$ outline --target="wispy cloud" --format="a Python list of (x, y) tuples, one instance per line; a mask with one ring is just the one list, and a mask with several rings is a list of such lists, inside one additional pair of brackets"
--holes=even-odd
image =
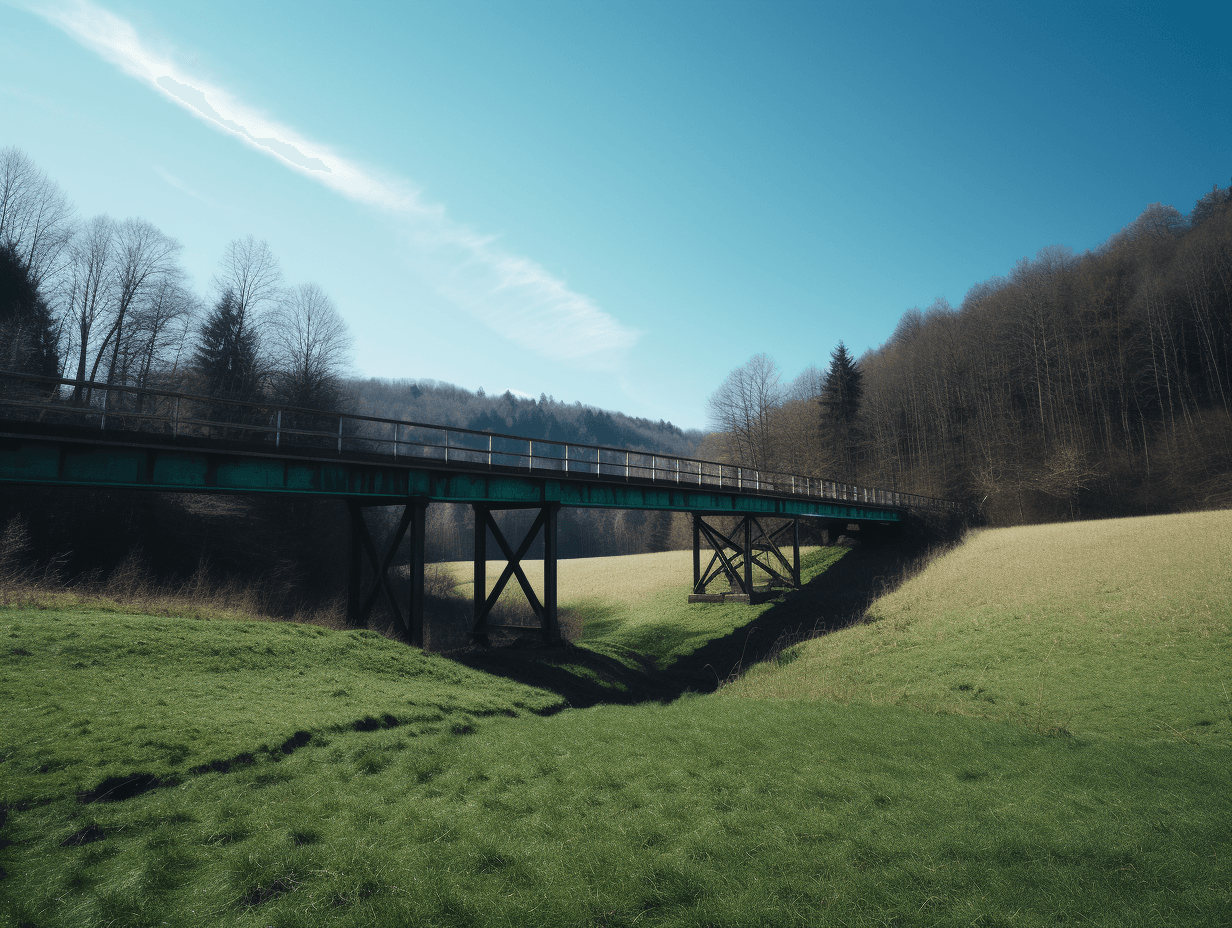
[(165, 182), (189, 196), (209, 205), (214, 205), (209, 199), (187, 184), (178, 177), (165, 169), (160, 165), (154, 165), (155, 171)]
[(584, 296), (575, 292), (533, 260), (503, 251), (495, 242), (450, 219), (442, 206), (425, 202), (418, 188), (409, 181), (364, 167), (259, 112), (230, 93), (186, 72), (170, 55), (154, 50), (129, 22), (88, 0), (34, 3), (29, 8), (108, 61), (206, 123), (351, 200), (392, 213), (405, 222), (414, 253), (412, 262), (445, 296), (514, 343), (553, 359), (612, 369), (638, 336)]

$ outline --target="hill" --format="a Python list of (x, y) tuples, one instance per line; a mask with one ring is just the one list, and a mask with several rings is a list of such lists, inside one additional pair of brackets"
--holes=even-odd
[(542, 394), (538, 400), (506, 393), (490, 396), (434, 380), (353, 379), (346, 383), (349, 412), (515, 435), (533, 439), (564, 441), (687, 456), (694, 455), (704, 435), (698, 430), (683, 430), (663, 420), (656, 422), (578, 403), (568, 404)]
[(863, 623), (788, 649), (776, 663), (759, 666), (726, 691), (730, 695), (894, 705), (1029, 724), (1034, 728), (1139, 739), (1232, 744), (1232, 702), (1226, 669), (1232, 665), (1232, 510), (986, 530), (978, 534), (871, 607)]

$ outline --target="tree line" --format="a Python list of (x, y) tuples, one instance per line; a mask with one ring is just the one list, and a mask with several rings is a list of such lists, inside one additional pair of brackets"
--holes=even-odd
[(730, 374), (708, 402), (713, 433), (701, 450), (751, 466), (963, 500), (995, 524), (1232, 506), (1232, 188), (1215, 187), (1186, 214), (1156, 203), (1100, 247), (1081, 254), (1053, 245), (1018, 263), (1008, 274), (975, 285), (956, 309), (943, 300), (905, 313), (887, 342), (854, 360), (840, 341), (826, 369), (811, 368), (786, 385), (772, 359), (761, 354)]
[(226, 400), (264, 400), (331, 410), (340, 405), (352, 339), (332, 299), (315, 283), (286, 286), (278, 261), (267, 244), (248, 235), (227, 244), (206, 299), (194, 292), (180, 260), (182, 244), (146, 220), (98, 215), (82, 221), (64, 192), (18, 148), (0, 148), (0, 342), (5, 370), (77, 380), (71, 402), (86, 405), (93, 400), (86, 382), (126, 387), (177, 389)]
[[(80, 221), (65, 193), (18, 148), (0, 150), (0, 369), (127, 387), (162, 387), (229, 401), (261, 402), (406, 419), (557, 440), (680, 454), (693, 453), (701, 437), (664, 422), (635, 418), (541, 395), (539, 400), (506, 392), (491, 396), (431, 380), (385, 380), (348, 377), (352, 337), (333, 300), (315, 283), (286, 286), (278, 261), (267, 243), (250, 235), (227, 244), (205, 299), (192, 290), (180, 261), (181, 243), (141, 218), (116, 220), (105, 214)], [(88, 386), (77, 386), (72, 402), (91, 403)]]
[[(236, 422), (243, 418), (226, 400), (334, 410), (556, 440), (682, 455), (695, 453), (702, 433), (542, 395), (537, 400), (508, 392), (489, 394), (431, 380), (391, 380), (348, 376), (352, 338), (333, 300), (316, 284), (288, 285), (272, 248), (250, 235), (228, 243), (204, 296), (194, 289), (181, 263), (182, 245), (144, 218), (79, 217), (64, 191), (18, 148), (0, 148), (0, 369), (79, 381), (63, 402), (98, 406), (104, 398), (87, 384), (177, 390), (219, 400), (218, 406), (198, 411), (208, 420)], [(4, 519), (21, 516), (30, 522), (38, 551), (47, 558), (72, 548), (70, 572), (110, 569), (131, 543), (144, 545), (157, 572), (183, 573), (204, 558), (223, 571), (294, 577), (300, 586), (329, 573), (316, 555), (346, 534), (346, 520), (327, 503), (266, 500), (200, 500), (171, 496), (156, 500), (61, 499), (57, 494), (26, 493), (0, 505)], [(686, 533), (669, 513), (595, 512), (569, 514), (561, 539), (562, 557), (634, 553), (677, 545)], [(469, 558), (473, 521), (469, 506), (433, 506), (429, 556), (435, 559)], [(109, 409), (128, 403), (140, 409), (141, 395), (110, 392)], [(322, 423), (284, 415), (283, 427), (315, 429)], [(177, 526), (178, 538), (163, 545), (156, 536), (160, 526)], [(254, 550), (250, 538), (282, 539), (267, 552)], [(132, 539), (117, 539), (115, 531), (131, 523)], [(377, 534), (390, 527), (374, 512)], [(97, 519), (96, 532), (82, 522)]]

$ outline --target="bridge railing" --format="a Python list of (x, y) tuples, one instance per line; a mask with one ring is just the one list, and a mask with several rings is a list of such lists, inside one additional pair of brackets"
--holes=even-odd
[(957, 502), (879, 488), (859, 486), (817, 477), (770, 471), (667, 454), (527, 437), (367, 415), (217, 398), (169, 390), (0, 372), (0, 416), (47, 423), (84, 425), (110, 431), (151, 433), (174, 438), (191, 437), (260, 443), (271, 449), (313, 449), (326, 455), (369, 454), (477, 468), (495, 468), (582, 475), (668, 486), (694, 486), (880, 506), (921, 509), (959, 509)]

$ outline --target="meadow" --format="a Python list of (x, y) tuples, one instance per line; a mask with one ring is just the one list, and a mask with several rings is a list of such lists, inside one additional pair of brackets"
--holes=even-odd
[[(663, 669), (698, 648), (753, 621), (769, 607), (769, 602), (750, 606), (736, 603), (688, 604), (693, 552), (683, 550), (618, 557), (588, 558), (558, 562), (558, 600), (562, 626), (572, 640), (590, 650), (633, 665), (648, 661)], [(847, 552), (843, 547), (801, 548), (801, 579), (804, 584), (819, 575)], [(454, 578), (454, 594), (469, 601), (474, 587), (472, 562), (452, 562), (445, 566)], [(511, 580), (502, 593), (501, 602), (521, 610), (525, 619), (532, 618), (516, 582)], [(528, 560), (521, 563), (535, 589), (542, 589), (542, 560)], [(488, 594), (492, 591), (506, 561), (489, 561), (486, 570)], [(755, 567), (754, 584), (759, 587), (770, 577)], [(727, 587), (725, 580), (711, 581), (708, 592)]]
[(1037, 729), (1078, 734), (1116, 734), (1137, 739), (1228, 744), (1232, 736), (1232, 513), (1222, 511), (982, 531), (873, 605), (860, 625), (786, 650), (777, 662), (752, 669), (727, 694), (761, 698), (825, 699), (843, 703), (893, 704), (938, 712), (1025, 723)]
[[(558, 696), (470, 670), (366, 633), (272, 623), (126, 614), (115, 606), (0, 610), (0, 732), (4, 737), (0, 924), (13, 926), (198, 925), (1219, 925), (1232, 919), (1232, 706), (1227, 699), (1232, 613), (1228, 512), (982, 532), (873, 605), (868, 620), (794, 646), (711, 695), (640, 705), (566, 709)], [(574, 648), (626, 649), (680, 608), (690, 575), (664, 568), (659, 591), (633, 592), (627, 579), (568, 600), (604, 603), (611, 626), (587, 622)], [(731, 618), (699, 618), (683, 638), (649, 638), (654, 661), (670, 666), (708, 632), (726, 634)]]

